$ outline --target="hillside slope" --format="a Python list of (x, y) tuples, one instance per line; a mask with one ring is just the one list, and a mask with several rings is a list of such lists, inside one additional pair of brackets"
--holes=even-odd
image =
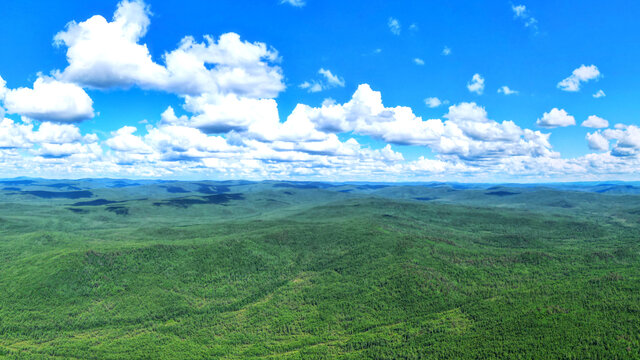
[[(456, 189), (410, 186), (321, 185), (290, 183), (137, 182), (91, 181), (37, 181), (25, 184), (5, 184), (0, 207), (0, 358), (162, 359), (251, 358), (305, 359), (532, 358), (640, 358), (640, 206), (635, 197), (549, 189), (522, 189), (508, 186), (492, 189)], [(488, 192), (514, 192), (497, 196)]]

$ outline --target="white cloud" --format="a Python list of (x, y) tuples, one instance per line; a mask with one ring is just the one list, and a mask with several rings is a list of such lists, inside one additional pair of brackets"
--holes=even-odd
[(396, 18), (390, 17), (388, 20), (388, 26), (391, 32), (395, 35), (400, 35), (401, 31), (401, 27), (400, 23)]
[(83, 138), (78, 127), (70, 124), (57, 124), (48, 122), (44, 122), (39, 126), (38, 131), (32, 133), (31, 137), (31, 141), (35, 143), (63, 144), (77, 142), (81, 141)]
[[(95, 16), (84, 22), (68, 24), (67, 30), (56, 35), (57, 44), (67, 46), (68, 67), (64, 71), (56, 73), (58, 78), (92, 87), (102, 88), (138, 86), (142, 88), (160, 90), (174, 93), (184, 98), (186, 110), (194, 114), (193, 118), (198, 127), (212, 131), (245, 128), (251, 123), (262, 121), (266, 114), (259, 112), (265, 110), (270, 114), (277, 113), (274, 98), (285, 88), (281, 68), (275, 65), (280, 60), (277, 51), (263, 43), (242, 41), (236, 33), (223, 34), (217, 40), (210, 36), (205, 36), (202, 43), (196, 42), (194, 38), (188, 36), (182, 39), (177, 49), (163, 55), (165, 66), (159, 65), (151, 59), (146, 44), (138, 44), (149, 24), (149, 10), (142, 1), (123, 1), (118, 6), (113, 21), (108, 22), (100, 16)], [(245, 105), (254, 108), (246, 110)]]
[(75, 84), (63, 82), (44, 76), (39, 76), (34, 83), (33, 88), (25, 88), (9, 89), (5, 91), (4, 98), (4, 105), (9, 113), (17, 114), (41, 121), (76, 122), (94, 117), (93, 108), (93, 101), (83, 89)]
[(227, 33), (220, 36), (217, 43), (213, 37), (205, 36), (205, 42), (201, 43), (196, 42), (192, 37), (184, 37), (179, 47), (170, 53), (165, 54), (166, 66), (170, 76), (168, 85), (157, 84), (159, 89), (187, 96), (197, 96), (205, 93), (212, 94), (235, 94), (239, 96), (254, 98), (274, 98), (285, 88), (281, 68), (272, 64), (280, 60), (277, 51), (263, 43), (252, 43), (241, 40), (239, 35), (234, 33)]
[(143, 139), (133, 134), (138, 130), (132, 126), (125, 126), (112, 133), (112, 137), (105, 142), (107, 146), (108, 146), (114, 150), (129, 153), (144, 154), (148, 154), (152, 153), (152, 149), (141, 140)]
[(589, 148), (593, 150), (601, 151), (605, 151), (609, 150), (609, 140), (602, 135), (600, 131), (597, 131), (593, 133), (587, 133), (586, 138)]
[[(156, 128), (148, 127), (146, 136), (134, 136), (135, 128), (125, 127), (113, 133), (107, 143), (113, 151), (113, 159), (120, 169), (125, 166), (155, 166), (167, 169), (186, 167), (186, 169), (203, 168), (213, 169), (224, 173), (228, 176), (240, 176), (244, 178), (271, 175), (280, 173), (284, 176), (327, 176), (333, 174), (337, 176), (346, 169), (351, 173), (369, 174), (377, 169), (393, 169), (396, 163), (404, 160), (401, 154), (392, 150), (391, 146), (387, 145), (381, 149), (372, 149), (362, 146), (353, 138), (342, 143), (335, 134), (327, 134), (320, 140), (296, 138), (288, 141), (283, 135), (274, 141), (264, 141), (235, 135), (225, 138), (218, 136), (209, 136), (193, 128), (173, 125), (162, 125)], [(172, 118), (169, 108), (163, 116)]]
[(511, 89), (507, 86), (502, 86), (497, 91), (497, 92), (506, 95), (518, 94), (518, 91)]
[(332, 86), (345, 87), (345, 80), (331, 73), (331, 71), (326, 69), (321, 68), (318, 72), (320, 74), (324, 76), (326, 81), (328, 85)]
[(584, 121), (580, 124), (584, 127), (597, 128), (606, 128), (609, 126), (609, 122), (606, 120), (595, 115), (591, 115)]
[(431, 138), (437, 136), (420, 118), (416, 117), (408, 107), (385, 108), (382, 103), (380, 93), (372, 90), (368, 85), (364, 84), (359, 86), (350, 101), (342, 105), (330, 103), (325, 103), (321, 108), (314, 108), (299, 105), (294, 112), (301, 118), (308, 118), (320, 132), (354, 132), (365, 135), (370, 135), (381, 138), (387, 141), (399, 143), (408, 143), (423, 137)]
[(323, 90), (323, 87), (321, 83), (315, 81), (309, 82), (310, 81), (305, 81), (299, 85), (300, 88), (305, 89), (310, 93), (314, 93), (319, 92)]
[(606, 95), (604, 91), (602, 90), (598, 90), (597, 92), (592, 95), (595, 99), (596, 98), (606, 97)]
[[(129, 177), (152, 176), (214, 176), (222, 178), (314, 178), (326, 180), (364, 179), (391, 180), (439, 177), (450, 180), (457, 177), (479, 179), (497, 175), (517, 178), (572, 175), (581, 179), (598, 174), (637, 174), (640, 170), (640, 129), (634, 125), (622, 125), (588, 134), (586, 139), (590, 147), (599, 152), (572, 159), (563, 159), (549, 144), (550, 134), (519, 127), (512, 121), (492, 121), (484, 108), (474, 103), (461, 103), (450, 106), (443, 119), (422, 119), (406, 106), (387, 107), (383, 103), (381, 94), (363, 83), (346, 103), (326, 99), (318, 108), (299, 103), (284, 122), (280, 122), (276, 97), (285, 89), (277, 51), (263, 43), (249, 43), (233, 32), (216, 37), (206, 36), (202, 42), (186, 36), (175, 50), (166, 52), (158, 64), (152, 59), (143, 38), (149, 25), (149, 10), (141, 1), (125, 1), (120, 3), (112, 22), (98, 16), (80, 23), (72, 23), (56, 37), (57, 44), (66, 46), (69, 66), (52, 78), (40, 77), (42, 82), (67, 85), (64, 91), (56, 91), (57, 96), (79, 89), (90, 100), (82, 113), (93, 115), (91, 100), (78, 85), (102, 89), (133, 86), (174, 93), (184, 100), (183, 115), (178, 116), (172, 107), (165, 109), (155, 127), (148, 122), (144, 133), (131, 126), (120, 128), (103, 142), (96, 134), (84, 134), (75, 125), (46, 122), (39, 124), (24, 117), (20, 122), (0, 117), (0, 173), (48, 176), (118, 176)], [(431, 159), (424, 157), (406, 162), (402, 154), (392, 149), (392, 144), (407, 144), (427, 147), (436, 155)], [(345, 85), (344, 79), (326, 69), (320, 69), (316, 79), (300, 86), (310, 89)], [(575, 124), (575, 119), (563, 110), (553, 109), (537, 121), (540, 126), (553, 127)], [(373, 149), (349, 137), (351, 133), (387, 142), (382, 147)], [(482, 93), (485, 80), (476, 73), (468, 85), (471, 92)], [(577, 87), (590, 76), (587, 71), (573, 71)], [(426, 106), (436, 107), (449, 102), (434, 97), (425, 99)], [(12, 92), (0, 77), (0, 98)], [(513, 13), (519, 18), (527, 11), (523, 6)], [(70, 121), (71, 110), (65, 109), (64, 121)], [(597, 124), (592, 116), (582, 125)], [(501, 93), (507, 94), (515, 91), (503, 86)], [(450, 49), (446, 46), (442, 55), (449, 55)]]
[(358, 87), (351, 100), (345, 104), (325, 103), (321, 108), (314, 108), (304, 105), (298, 105), (283, 127), (295, 119), (297, 123), (312, 124), (318, 132), (346, 133), (351, 132), (376, 138), (394, 144), (406, 144), (427, 146), (441, 155), (452, 156), (470, 161), (514, 155), (541, 156), (555, 156), (550, 147), (547, 134), (520, 128), (511, 121), (499, 123), (487, 118), (486, 111), (473, 103), (463, 103), (449, 107), (449, 113), (445, 115), (446, 121), (438, 119), (423, 120), (415, 115), (410, 108), (401, 106), (390, 108), (383, 106), (380, 93), (363, 84)]
[(442, 51), (442, 55), (447, 56), (451, 54), (451, 49), (447, 46), (445, 46)]
[(559, 155), (552, 151), (548, 140), (549, 134), (520, 128), (513, 121), (505, 121), (501, 123), (488, 119), (485, 109), (473, 103), (460, 103), (449, 108), (449, 113), (444, 116), (449, 119), (446, 125), (450, 126), (452, 134), (450, 139), (442, 139), (441, 144), (441, 149), (436, 149), (441, 153), (455, 154), (460, 157), (472, 160), (498, 158), (506, 158), (514, 156), (542, 157), (555, 157)]
[(541, 127), (547, 128), (564, 127), (575, 125), (575, 118), (567, 113), (564, 109), (553, 108), (551, 111), (544, 113), (542, 117), (537, 120), (536, 124)]
[(87, 134), (83, 136), (82, 141), (85, 143), (90, 144), (97, 143), (99, 140), (98, 136), (94, 133), (90, 133), (92, 134)]
[(291, 5), (295, 7), (302, 7), (307, 3), (303, 0), (281, 0), (280, 3), (283, 4), (287, 4)]
[[(71, 22), (66, 30), (55, 36), (57, 44), (67, 46), (68, 68), (56, 74), (58, 78), (97, 88), (125, 87), (136, 86), (175, 93), (184, 99), (184, 109), (193, 114), (186, 122), (206, 132), (245, 131), (252, 125), (265, 127), (269, 124), (278, 123), (277, 104), (273, 99), (285, 88), (281, 68), (274, 64), (280, 61), (277, 51), (263, 43), (242, 41), (239, 35), (232, 33), (223, 34), (217, 40), (210, 36), (204, 36), (204, 42), (197, 42), (193, 37), (187, 36), (182, 39), (177, 49), (166, 53), (163, 57), (165, 65), (159, 65), (151, 59), (146, 44), (139, 44), (149, 25), (149, 8), (141, 1), (124, 1), (120, 3), (111, 23), (98, 15), (80, 23)], [(324, 78), (322, 86), (344, 86), (344, 80), (321, 68), (320, 73)], [(315, 91), (318, 87), (311, 84), (310, 88)]]
[(76, 142), (74, 143), (64, 143), (60, 144), (52, 143), (44, 143), (37, 149), (32, 152), (36, 155), (47, 158), (60, 158), (71, 157), (77, 155), (87, 155), (94, 157), (101, 154), (102, 151), (100, 147), (95, 144), (84, 144)]
[(150, 23), (149, 16), (149, 8), (141, 1), (124, 1), (119, 3), (112, 22), (108, 22), (103, 16), (96, 15), (83, 22), (77, 23), (73, 21), (67, 24), (66, 30), (55, 35), (54, 42), (57, 46), (66, 46), (69, 65), (63, 72), (56, 75), (60, 80), (69, 81), (96, 88), (127, 87), (136, 84), (145, 88), (154, 88), (167, 83), (169, 75), (165, 68), (153, 62), (146, 44), (138, 44), (139, 40), (144, 36)]
[(204, 158), (215, 156), (219, 156), (227, 158), (232, 154), (237, 152), (237, 148), (228, 144), (225, 138), (218, 136), (209, 136), (195, 128), (177, 125), (162, 125), (158, 127), (148, 127), (146, 135), (142, 136), (134, 135), (137, 128), (126, 126), (112, 133), (112, 137), (105, 142), (114, 152), (118, 162), (127, 164), (132, 163), (179, 162), (187, 162), (198, 161)]
[(5, 149), (28, 148), (33, 144), (30, 139), (32, 133), (33, 125), (29, 124), (22, 124), (16, 123), (12, 120), (7, 118), (0, 119), (0, 150)]
[(601, 75), (598, 69), (595, 65), (588, 65), (590, 66), (581, 65), (580, 67), (575, 69), (570, 76), (564, 79), (557, 84), (558, 88), (564, 91), (575, 92), (579, 91), (581, 83), (586, 82), (590, 80), (598, 79)]
[(419, 58), (414, 58), (413, 60), (415, 64), (419, 65), (423, 65), (425, 64), (424, 60), (423, 60)]
[(407, 170), (414, 174), (439, 174), (456, 173), (461, 174), (473, 172), (475, 171), (470, 167), (461, 162), (444, 161), (437, 159), (429, 159), (422, 156), (417, 160), (407, 163), (405, 166)]
[(413, 23), (409, 26), (409, 30), (413, 31), (417, 31), (419, 30), (419, 26), (415, 23)]
[(607, 129), (602, 132), (604, 137), (610, 140), (617, 140), (611, 152), (612, 156), (620, 157), (635, 156), (640, 154), (640, 128), (635, 125), (629, 125), (617, 124), (615, 129)]
[[(183, 125), (188, 123), (189, 119), (186, 115), (183, 115), (179, 117), (177, 117), (173, 108), (173, 107), (169, 106), (161, 115), (161, 123), (163, 124), (178, 125)], [(146, 124), (149, 121), (145, 121)]]
[(232, 152), (236, 151), (234, 147), (229, 145), (224, 137), (216, 136), (208, 136), (197, 129), (183, 126), (162, 126), (162, 127), (150, 129), (144, 139), (145, 142), (158, 153), (160, 153), (162, 159), (172, 161), (205, 158), (217, 153)]
[[(8, 89), (6, 87), (6, 81), (0, 75), (0, 99), (1, 101), (4, 97)], [(0, 120), (2, 117), (3, 116), (0, 116)]]
[(271, 125), (277, 123), (279, 118), (278, 114), (277, 103), (274, 99), (258, 99), (242, 97), (232, 94), (224, 95), (212, 94), (214, 95), (205, 94), (197, 97), (186, 97), (184, 108), (190, 112), (196, 114), (190, 118), (189, 125), (200, 129), (208, 133), (225, 133), (233, 130), (238, 131), (243, 131), (249, 128), (253, 124), (262, 123)]
[(483, 93), (485, 84), (484, 86), (485, 79), (479, 74), (477, 73), (473, 75), (472, 80), (468, 83), (467, 84), (467, 88), (470, 92), (474, 92), (479, 95)]
[(329, 70), (322, 68), (317, 73), (323, 76), (321, 80), (316, 80), (306, 81), (300, 84), (299, 87), (306, 90), (311, 93), (314, 93), (333, 88), (338, 87), (345, 87), (345, 80), (339, 76), (335, 75)]
[(537, 32), (537, 19), (531, 16), (530, 12), (528, 10), (525, 5), (512, 5), (512, 9), (515, 18), (518, 18), (522, 20), (525, 26), (525, 27), (529, 27), (533, 29), (533, 30)]
[(435, 97), (429, 97), (424, 100), (426, 105), (430, 108), (434, 108), (439, 107), (439, 106), (444, 104), (448, 104), (450, 102), (447, 100), (440, 100), (439, 98)]
[[(95, 134), (89, 134), (82, 136), (79, 129), (75, 125), (67, 124), (59, 124), (47, 122), (42, 122), (35, 132), (33, 122), (16, 122), (5, 118), (0, 123), (0, 151), (23, 149), (29, 151), (24, 156), (29, 154), (46, 158), (62, 158), (74, 156), (77, 160), (78, 157), (95, 157), (101, 153), (100, 146), (96, 143), (98, 139)], [(24, 162), (26, 158), (23, 157), (21, 161)]]
[[(621, 125), (601, 133), (606, 140), (615, 139), (620, 144), (608, 153), (600, 141), (601, 152), (565, 160), (551, 150), (547, 134), (520, 128), (510, 121), (499, 123), (489, 119), (485, 110), (473, 103), (462, 103), (450, 107), (445, 120), (421, 121), (433, 129), (442, 128), (438, 136), (417, 138), (437, 154), (434, 159), (422, 157), (414, 161), (405, 161), (401, 153), (394, 151), (389, 144), (380, 149), (371, 149), (352, 139), (342, 142), (334, 133), (318, 133), (323, 136), (313, 140), (294, 132), (295, 136), (287, 139), (281, 135), (273, 141), (253, 139), (238, 133), (231, 133), (226, 137), (207, 135), (189, 126), (166, 124), (147, 128), (147, 134), (135, 135), (135, 128), (125, 128), (114, 132), (104, 145), (114, 146), (103, 154), (95, 136), (70, 137), (74, 142), (59, 144), (42, 143), (26, 153), (34, 156), (19, 157), (16, 148), (0, 149), (4, 172), (26, 174), (84, 174), (89, 177), (105, 176), (140, 177), (188, 176), (256, 179), (271, 178), (339, 180), (371, 179), (373, 173), (379, 181), (407, 179), (462, 179), (491, 180), (496, 176), (523, 180), (553, 177), (585, 179), (614, 173), (632, 175), (640, 169), (640, 161), (636, 155), (640, 146), (637, 128)], [(340, 105), (327, 101), (321, 109), (301, 105), (302, 115), (343, 110), (339, 116), (348, 128), (362, 125), (362, 131), (373, 130), (375, 121), (392, 120), (380, 130), (411, 124), (413, 131), (425, 125), (417, 121), (400, 123), (395, 108), (378, 107), (375, 91), (367, 92), (365, 86), (360, 94), (353, 96), (360, 100)], [(31, 139), (32, 124), (12, 124), (11, 128), (22, 127), (25, 139)], [(183, 121), (168, 109), (162, 115), (168, 121)], [(284, 132), (284, 125), (293, 121), (290, 116), (279, 131)], [(354, 115), (373, 118), (367, 120), (353, 118)], [(6, 131), (0, 131), (0, 144)], [(309, 123), (312, 130), (317, 119)], [(21, 149), (30, 148), (28, 143)]]
[(512, 5), (512, 9), (516, 17), (518, 17), (523, 16), (526, 12), (526, 6), (522, 5)]

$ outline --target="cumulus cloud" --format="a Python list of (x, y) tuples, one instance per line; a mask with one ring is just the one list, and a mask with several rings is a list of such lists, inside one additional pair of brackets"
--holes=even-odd
[(502, 86), (497, 91), (497, 92), (506, 95), (518, 94), (518, 91), (511, 89), (507, 86)]
[(402, 144), (427, 146), (439, 154), (453, 156), (470, 161), (514, 155), (539, 156), (555, 156), (548, 141), (548, 134), (521, 128), (511, 121), (499, 123), (488, 118), (485, 110), (474, 103), (462, 103), (451, 107), (445, 116), (447, 120), (435, 119), (424, 120), (413, 113), (411, 108), (399, 106), (390, 108), (383, 105), (380, 92), (373, 91), (367, 83), (359, 86), (349, 102), (343, 104), (325, 103), (322, 107), (314, 108), (299, 104), (283, 126), (287, 126), (290, 121), (307, 124), (306, 129), (311, 124), (320, 133), (353, 133), (370, 136), (394, 144)]
[(593, 98), (598, 98), (605, 97), (606, 95), (604, 91), (603, 90), (599, 90), (591, 96), (595, 97)]
[(522, 129), (512, 121), (504, 121), (500, 123), (489, 119), (485, 109), (474, 103), (462, 103), (450, 107), (448, 113), (444, 116), (449, 120), (444, 124), (451, 128), (450, 139), (441, 139), (440, 147), (435, 149), (441, 153), (455, 154), (462, 158), (471, 159), (505, 158), (515, 156), (540, 157), (555, 157), (559, 155), (552, 151), (548, 140), (550, 135), (528, 129)]
[(127, 153), (144, 154), (148, 154), (152, 153), (151, 148), (146, 144), (139, 137), (133, 134), (137, 131), (137, 128), (130, 126), (125, 126), (112, 133), (112, 137), (106, 141), (106, 145), (112, 149), (118, 151)]
[(609, 140), (602, 135), (600, 131), (597, 131), (593, 133), (587, 133), (586, 138), (589, 148), (593, 150), (601, 151), (605, 151), (609, 150)]
[(33, 154), (39, 156), (46, 158), (64, 158), (77, 156), (97, 158), (102, 152), (101, 148), (96, 144), (84, 144), (76, 142), (74, 143), (64, 143), (60, 144), (52, 143), (44, 143), (37, 149), (33, 151)]
[(277, 123), (260, 133), (259, 129), (252, 129), (246, 134), (231, 133), (226, 138), (219, 136), (212, 136), (190, 126), (176, 125), (171, 123), (181, 121), (169, 107), (162, 115), (163, 120), (158, 127), (147, 127), (147, 135), (135, 135), (136, 128), (126, 126), (113, 133), (106, 143), (117, 155), (118, 161), (128, 163), (144, 161), (205, 161), (210, 164), (214, 162), (212, 158), (257, 160), (264, 161), (330, 161), (329, 157), (350, 157), (353, 161), (367, 154), (373, 156), (382, 161), (395, 161), (403, 158), (401, 154), (391, 151), (389, 147), (375, 151), (362, 148), (354, 139), (342, 143), (335, 134), (319, 133), (306, 133), (312, 129), (312, 124), (306, 123), (297, 116), (301, 109), (295, 110), (284, 124)]
[(83, 138), (78, 127), (70, 124), (59, 124), (47, 122), (44, 122), (39, 126), (38, 131), (32, 133), (31, 137), (31, 141), (37, 143), (42, 143), (57, 144), (57, 145), (81, 141)]
[(445, 46), (442, 51), (442, 55), (447, 56), (451, 54), (451, 49), (447, 46)]
[(28, 88), (24, 87), (15, 89), (7, 89), (4, 93), (4, 105), (9, 113), (17, 114), (38, 120), (46, 121), (69, 122), (76, 122), (88, 119), (94, 117), (93, 108), (93, 101), (85, 91), (80, 87), (72, 83), (62, 82), (46, 76), (39, 76), (34, 83), (33, 88)]
[(23, 124), (17, 123), (12, 120), (4, 117), (0, 122), (0, 149), (8, 149), (27, 148), (32, 146), (31, 136), (33, 127), (31, 124)]
[(601, 75), (598, 69), (595, 65), (588, 65), (590, 66), (581, 65), (580, 67), (575, 69), (570, 76), (564, 79), (557, 84), (558, 88), (564, 91), (572, 92), (576, 92), (580, 90), (581, 83), (587, 82), (591, 80), (598, 79)]
[(430, 108), (435, 108), (440, 106), (444, 104), (448, 104), (450, 102), (447, 100), (440, 100), (439, 98), (435, 97), (429, 97), (424, 100), (426, 105)]
[[(176, 49), (163, 54), (164, 66), (154, 62), (149, 53), (147, 46), (140, 42), (149, 27), (150, 9), (141, 1), (123, 1), (119, 4), (111, 22), (98, 15), (80, 23), (72, 22), (67, 25), (67, 29), (54, 37), (58, 45), (67, 47), (68, 67), (55, 75), (62, 81), (72, 81), (82, 85), (102, 89), (135, 86), (174, 93), (184, 99), (184, 109), (193, 115), (181, 121), (208, 133), (223, 133), (231, 131), (245, 131), (252, 127), (266, 127), (278, 122), (277, 104), (274, 99), (285, 87), (281, 68), (276, 65), (280, 60), (277, 51), (263, 43), (242, 41), (237, 33), (224, 33), (217, 39), (211, 36), (204, 36), (204, 42), (199, 42), (189, 36), (184, 37)], [(321, 87), (344, 86), (344, 80), (325, 69), (320, 69), (319, 73), (323, 78)]]
[(537, 120), (536, 124), (541, 127), (547, 128), (564, 127), (575, 125), (575, 118), (567, 113), (564, 109), (553, 108), (551, 111), (544, 113), (542, 117)]
[(149, 27), (149, 8), (141, 1), (121, 1), (111, 22), (97, 15), (81, 23), (70, 22), (66, 30), (55, 35), (56, 44), (66, 46), (69, 66), (55, 75), (59, 79), (101, 89), (133, 86), (170, 92), (181, 96), (185, 102), (184, 108), (193, 113), (196, 125), (209, 131), (225, 131), (238, 128), (246, 128), (249, 123), (261, 121), (264, 111), (272, 115), (277, 112), (274, 98), (285, 88), (281, 68), (274, 64), (280, 61), (276, 50), (269, 48), (263, 43), (242, 41), (237, 33), (222, 34), (217, 40), (210, 36), (204, 36), (204, 42), (198, 42), (191, 36), (184, 37), (177, 48), (163, 55), (164, 66), (153, 61), (146, 45), (139, 43)]
[(257, 99), (238, 96), (234, 94), (223, 95), (213, 94), (215, 95), (205, 94), (197, 97), (186, 97), (184, 106), (185, 110), (197, 114), (190, 118), (189, 125), (198, 128), (208, 133), (225, 133), (233, 130), (238, 131), (244, 131), (254, 124), (265, 124), (272, 125), (277, 123), (279, 118), (277, 106), (277, 102), (273, 99)]
[(401, 31), (401, 27), (400, 23), (397, 18), (390, 17), (388, 20), (388, 26), (391, 32), (395, 35), (400, 35)]
[[(154, 62), (150, 55), (146, 44), (140, 43), (150, 24), (150, 10), (142, 1), (125, 1), (120, 2), (111, 22), (97, 15), (83, 22), (70, 22), (66, 30), (55, 35), (56, 44), (67, 47), (68, 67), (55, 75), (61, 81), (71, 81), (85, 86), (103, 89), (134, 86), (178, 94), (184, 101), (183, 108), (193, 115), (184, 121), (208, 133), (235, 131), (245, 131), (253, 124), (265, 122), (271, 124), (278, 118), (277, 105), (274, 99), (285, 87), (281, 68), (277, 64), (280, 59), (277, 51), (263, 43), (243, 41), (237, 33), (226, 33), (216, 38), (206, 35), (202, 43), (189, 36), (184, 37), (177, 48), (163, 55), (163, 65)], [(344, 86), (344, 80), (321, 68), (325, 86)]]
[(10, 149), (26, 149), (33, 155), (48, 158), (64, 158), (78, 155), (94, 157), (101, 153), (100, 147), (96, 142), (98, 137), (94, 134), (89, 134), (82, 136), (79, 128), (71, 124), (60, 124), (48, 122), (41, 123), (38, 128), (34, 131), (34, 125), (31, 121), (23, 122), (16, 122), (10, 119), (5, 118), (0, 123), (0, 151)]
[(609, 126), (609, 122), (605, 119), (599, 117), (595, 115), (591, 115), (584, 121), (580, 124), (584, 127), (595, 128), (606, 128)]
[(635, 156), (640, 154), (640, 128), (635, 125), (629, 125), (617, 124), (615, 129), (607, 129), (602, 132), (603, 136), (607, 139), (616, 141), (616, 142), (612, 149), (611, 154), (617, 157), (622, 157)]
[[(352, 173), (370, 174), (372, 170), (384, 168), (393, 168), (396, 163), (404, 160), (401, 154), (395, 151), (388, 145), (380, 149), (371, 149), (360, 144), (353, 138), (343, 142), (334, 134), (327, 134), (321, 139), (301, 139), (289, 140), (283, 135), (272, 141), (264, 141), (243, 136), (211, 136), (191, 127), (176, 125), (162, 124), (157, 127), (147, 127), (147, 135), (135, 135), (136, 129), (132, 127), (124, 127), (113, 133), (106, 143), (110, 148), (112, 159), (121, 168), (128, 166), (161, 166), (166, 169), (183, 169), (206, 168), (222, 172), (229, 176), (241, 176), (245, 178), (278, 174), (285, 176), (325, 176), (338, 174), (338, 169), (348, 169)], [(170, 116), (168, 109), (163, 116)]]
[(473, 92), (479, 95), (483, 94), (484, 88), (484, 84), (485, 80), (480, 74), (476, 73), (477, 74), (474, 74), (471, 80), (467, 85), (467, 89), (471, 92)]
[(413, 61), (416, 65), (423, 65), (425, 64), (424, 60), (423, 60), (419, 58), (414, 58)]
[[(564, 159), (553, 150), (549, 140), (550, 134), (523, 128), (508, 120), (499, 122), (491, 119), (484, 108), (475, 103), (461, 103), (450, 106), (442, 118), (422, 119), (406, 106), (384, 106), (381, 93), (361, 84), (347, 102), (340, 103), (327, 99), (318, 108), (299, 103), (282, 123), (275, 98), (285, 89), (278, 51), (263, 43), (246, 41), (233, 33), (205, 37), (200, 41), (188, 36), (155, 62), (143, 40), (150, 23), (150, 11), (143, 1), (121, 1), (111, 21), (98, 15), (79, 23), (73, 22), (55, 37), (56, 44), (67, 48), (68, 67), (50, 77), (40, 76), (32, 91), (42, 90), (42, 84), (51, 85), (50, 92), (63, 99), (75, 95), (76, 101), (37, 104), (46, 116), (31, 116), (6, 104), (14, 90), (8, 89), (0, 77), (0, 94), (10, 113), (26, 115), (20, 122), (0, 117), (0, 157), (3, 173), (45, 175), (42, 169), (57, 175), (90, 176), (166, 176), (170, 174), (243, 178), (270, 178), (371, 179), (372, 173), (380, 181), (437, 176), (472, 176), (476, 179), (493, 174), (523, 176), (612, 173), (640, 171), (640, 130), (634, 125), (621, 125), (587, 134), (589, 147), (599, 152), (572, 159)], [(91, 100), (80, 86), (100, 89), (137, 87), (174, 93), (184, 101), (180, 116), (170, 106), (161, 114), (158, 123), (147, 122), (144, 129), (126, 126), (114, 131), (104, 142), (95, 134), (83, 134), (74, 124), (64, 123), (81, 119), (70, 114), (94, 115)], [(324, 67), (304, 88), (345, 87), (344, 79)], [(576, 120), (564, 111), (555, 108), (538, 120), (538, 125), (546, 127), (574, 125)], [(429, 148), (435, 157), (408, 161), (392, 147), (396, 144), (422, 146)], [(371, 148), (350, 135), (366, 136), (386, 142), (381, 148)], [(468, 85), (470, 92), (483, 93), (484, 79), (476, 73)], [(430, 108), (449, 103), (434, 97), (424, 100)], [(591, 75), (574, 71), (577, 87)], [(523, 6), (513, 13), (520, 18), (527, 12)], [(506, 95), (515, 91), (505, 86), (498, 91)], [(582, 125), (597, 124), (590, 116)], [(28, 117), (56, 122), (31, 122)], [(450, 49), (446, 46), (442, 55), (449, 55)], [(396, 19), (397, 35), (402, 30)], [(65, 113), (56, 119), (51, 113)]]
[(284, 88), (282, 71), (279, 66), (275, 65), (280, 59), (277, 51), (263, 43), (242, 41), (239, 35), (234, 33), (227, 33), (220, 36), (217, 42), (212, 36), (204, 36), (204, 42), (196, 42), (194, 38), (188, 36), (183, 39), (177, 49), (165, 54), (166, 68), (170, 75), (167, 86), (158, 82), (158, 88), (181, 95), (192, 96), (203, 94), (234, 94), (245, 97), (254, 98), (275, 98)]
[[(429, 120), (429, 127), (445, 129), (438, 136), (416, 139), (436, 153), (436, 159), (421, 157), (417, 160), (407, 161), (389, 145), (376, 149), (367, 148), (354, 139), (341, 142), (336, 134), (315, 129), (318, 118), (308, 122), (291, 119), (296, 111), (282, 125), (279, 136), (272, 141), (255, 139), (232, 132), (225, 137), (208, 135), (190, 126), (176, 125), (169, 123), (184, 121), (169, 108), (162, 114), (164, 120), (156, 127), (148, 125), (145, 134), (136, 135), (136, 128), (126, 127), (114, 132), (105, 143), (110, 150), (103, 154), (95, 136), (68, 136), (70, 143), (58, 144), (39, 143), (30, 153), (35, 157), (19, 159), (0, 149), (5, 171), (26, 171), (37, 168), (58, 173), (121, 176), (165, 176), (173, 174), (199, 176), (213, 176), (252, 179), (270, 178), (367, 179), (375, 174), (378, 180), (443, 178), (448, 179), (472, 176), (476, 179), (498, 176), (513, 176), (517, 178), (577, 174), (581, 178), (614, 172), (632, 173), (640, 164), (633, 155), (634, 128), (622, 125), (601, 133), (606, 138), (619, 139), (620, 149), (607, 152), (601, 144), (602, 152), (572, 159), (563, 159), (551, 149), (548, 139), (549, 135), (521, 128), (509, 121), (500, 123), (489, 119), (485, 109), (473, 103), (462, 103), (450, 107), (444, 121), (436, 119)], [(379, 107), (372, 113), (365, 109), (377, 108), (375, 92), (368, 93), (359, 94), (361, 110), (351, 107), (348, 113), (340, 114), (347, 104), (339, 105), (329, 101), (323, 104), (324, 110), (333, 110), (336, 118), (350, 117), (360, 110), (359, 116), (374, 117), (367, 120), (342, 118), (348, 125), (353, 121), (364, 123), (363, 131), (367, 130), (366, 122), (380, 121), (375, 117), (387, 115), (390, 122), (385, 129), (401, 125), (395, 121), (395, 108)], [(319, 138), (300, 136), (301, 132), (293, 131), (294, 137), (281, 136), (285, 133), (285, 125), (297, 130), (296, 125), (318, 132)], [(33, 139), (33, 124), (14, 124), (10, 126), (24, 133), (23, 139)], [(297, 115), (309, 120), (309, 115), (322, 109), (299, 105)], [(0, 144), (7, 130), (1, 129)], [(416, 120), (413, 125), (423, 126)]]
[(228, 144), (227, 140), (220, 136), (209, 136), (195, 128), (175, 125), (169, 125), (148, 129), (148, 133), (143, 137), (139, 137), (136, 141), (139, 145), (128, 149), (115, 149), (119, 151), (132, 152), (139, 154), (147, 152), (140, 152), (139, 149), (149, 149), (140, 147), (141, 142), (145, 144), (153, 151), (155, 158), (165, 161), (191, 161), (214, 156), (220, 156), (220, 154), (235, 153), (237, 148)]
[(66, 29), (55, 35), (53, 43), (57, 46), (66, 46), (69, 65), (63, 72), (56, 75), (59, 79), (97, 88), (126, 87), (136, 84), (146, 88), (156, 87), (167, 82), (169, 74), (165, 68), (155, 63), (152, 59), (146, 44), (138, 44), (139, 40), (146, 34), (150, 22), (149, 15), (149, 8), (141, 1), (123, 1), (119, 3), (111, 22), (107, 21), (103, 16), (96, 15), (83, 22), (77, 23), (73, 21), (67, 24)]

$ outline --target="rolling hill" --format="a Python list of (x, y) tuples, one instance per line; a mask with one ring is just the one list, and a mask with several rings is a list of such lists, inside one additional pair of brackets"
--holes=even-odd
[(53, 180), (20, 178), (0, 180), (0, 357), (36, 359), (61, 358), (104, 359), (254, 359), (361, 359), (448, 359), (535, 359), (640, 358), (640, 195), (635, 184), (418, 184), (216, 181), (152, 181), (109, 179)]

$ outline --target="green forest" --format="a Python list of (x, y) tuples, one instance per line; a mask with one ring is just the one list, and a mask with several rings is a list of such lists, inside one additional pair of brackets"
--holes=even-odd
[(0, 358), (15, 359), (433, 359), (640, 359), (640, 187), (628, 184), (470, 185), (437, 183), (421, 184), (350, 184), (270, 181), (184, 182), (99, 179), (75, 180), (10, 179), (0, 181)]

